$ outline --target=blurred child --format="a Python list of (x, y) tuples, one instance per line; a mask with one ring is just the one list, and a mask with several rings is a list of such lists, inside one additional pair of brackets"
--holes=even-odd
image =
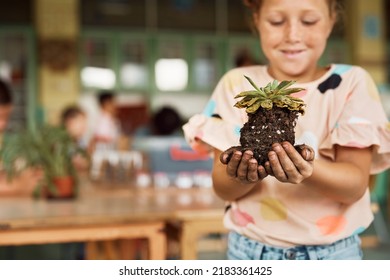
[(165, 106), (158, 110), (152, 119), (152, 127), (154, 134), (159, 135), (176, 135), (181, 134), (181, 127), (183, 123), (181, 117), (177, 111), (173, 107)]
[[(43, 174), (41, 170), (35, 169), (27, 169), (17, 176), (10, 181), (7, 180), (7, 176), (4, 172), (0, 170), (0, 196), (31, 196), (39, 180), (42, 178)], [(10, 116), (12, 112), (12, 95), (11, 91), (9, 87), (5, 82), (0, 80), (0, 147), (2, 142), (4, 132), (7, 128)]]
[(83, 148), (87, 148), (88, 143), (86, 138), (87, 126), (87, 119), (85, 114), (83, 110), (77, 106), (69, 106), (62, 111), (61, 118), (61, 122), (62, 126), (66, 129), (72, 138), (78, 142), (79, 146)]
[(98, 94), (98, 101), (100, 108), (100, 115), (96, 121), (96, 124), (93, 137), (93, 141), (97, 147), (103, 146), (111, 148), (116, 148), (121, 134), (120, 129), (119, 123), (117, 119), (117, 112), (114, 94), (111, 92), (105, 91)]
[[(67, 106), (63, 111), (61, 115), (61, 124), (67, 131), (72, 138), (77, 142), (79, 147), (90, 153), (91, 151), (86, 138), (87, 126), (87, 119), (85, 114), (83, 110), (77, 106)], [(89, 161), (84, 157), (78, 154), (73, 157), (73, 162), (77, 170), (83, 170), (87, 169), (89, 165)]]
[(178, 112), (173, 108), (169, 106), (164, 106), (155, 112), (151, 118), (150, 123), (137, 129), (135, 132), (135, 136), (178, 136), (182, 135), (181, 127), (183, 123), (182, 119)]
[(2, 141), (3, 132), (4, 133), (8, 125), (8, 123), (10, 116), (12, 112), (12, 95), (10, 91), (10, 89), (6, 83), (0, 80), (0, 136)]

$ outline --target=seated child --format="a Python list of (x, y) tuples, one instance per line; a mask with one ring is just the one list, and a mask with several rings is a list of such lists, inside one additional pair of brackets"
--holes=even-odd
[[(0, 196), (31, 196), (36, 186), (43, 175), (42, 171), (37, 169), (28, 169), (24, 171), (16, 177), (11, 180), (13, 181), (8, 181), (7, 176), (0, 168)], [(3, 81), (0, 80), (0, 148), (2, 142), (3, 136), (7, 128), (9, 123), (9, 119), (13, 109), (12, 102), (12, 95), (10, 87)]]
[[(68, 106), (62, 111), (61, 118), (61, 124), (67, 131), (72, 138), (78, 143), (79, 147), (87, 151), (87, 153), (91, 152), (91, 151), (88, 145), (88, 141), (86, 136), (87, 128), (87, 119), (85, 114), (83, 110), (77, 106)], [(86, 158), (81, 156), (79, 154), (73, 157), (73, 162), (77, 170), (86, 170), (89, 166), (89, 162)]]

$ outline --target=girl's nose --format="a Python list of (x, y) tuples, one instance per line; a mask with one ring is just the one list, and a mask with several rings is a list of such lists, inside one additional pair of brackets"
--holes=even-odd
[(286, 32), (285, 37), (287, 42), (292, 43), (296, 43), (300, 41), (301, 39), (301, 28), (297, 22), (289, 22), (286, 27)]

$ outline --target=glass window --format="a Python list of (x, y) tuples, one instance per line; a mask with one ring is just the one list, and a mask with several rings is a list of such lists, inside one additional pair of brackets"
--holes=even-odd
[(85, 87), (93, 87), (105, 89), (110, 89), (114, 87), (115, 85), (115, 74), (113, 70), (107, 68), (91, 67), (84, 67), (81, 72), (81, 78)]
[(188, 64), (184, 54), (184, 46), (183, 42), (179, 41), (172, 40), (170, 41), (161, 41), (159, 47), (159, 56), (156, 62), (155, 67), (155, 73), (156, 85), (159, 90), (164, 91), (181, 91), (187, 88), (188, 82)]
[(122, 62), (120, 68), (120, 77), (121, 85), (126, 88), (146, 88), (148, 84), (148, 64), (146, 60), (147, 56), (146, 51), (146, 46), (145, 42), (137, 40), (128, 41), (123, 43), (121, 52), (122, 56)]
[(246, 38), (241, 38), (237, 37), (230, 41), (229, 43), (228, 68), (232, 68), (236, 67), (252, 65), (257, 64), (262, 64), (266, 63), (266, 60), (260, 49), (259, 43), (257, 38), (250, 39)]
[(0, 33), (0, 78), (9, 83), (12, 91), (13, 103), (13, 109), (9, 123), (9, 128), (13, 129), (17, 129), (25, 126), (27, 122), (27, 109), (28, 95), (27, 93), (28, 87), (27, 73), (28, 53), (27, 44), (28, 46), (27, 37), (23, 33), (15, 32), (7, 32), (3, 33)]
[(156, 84), (159, 90), (164, 91), (180, 91), (185, 89), (187, 85), (188, 81), (188, 67), (187, 63), (184, 59), (176, 58), (162, 58), (157, 60), (155, 68), (156, 70)]
[(83, 86), (96, 88), (109, 89), (115, 87), (115, 83), (116, 79), (115, 73), (110, 64), (110, 57), (109, 40), (102, 38), (87, 38), (83, 40), (82, 46), (82, 50), (84, 62), (81, 71), (81, 79)]
[(218, 76), (218, 71), (216, 49), (215, 44), (206, 42), (202, 42), (197, 44), (195, 50), (195, 57), (193, 63), (193, 77), (194, 85), (197, 90), (207, 90), (213, 88), (217, 82)]

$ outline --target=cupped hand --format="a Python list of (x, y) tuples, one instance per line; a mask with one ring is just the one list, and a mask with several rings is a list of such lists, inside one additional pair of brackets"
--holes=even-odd
[(287, 182), (296, 184), (300, 183), (304, 180), (312, 175), (313, 171), (313, 166), (315, 155), (314, 150), (310, 147), (306, 145), (302, 145), (295, 147), (288, 142), (281, 143), (277, 143), (273, 144), (272, 149), (268, 154), (269, 160), (265, 164), (265, 169), (267, 173), (282, 182)]
[(235, 147), (233, 147), (223, 152), (220, 156), (220, 162), (226, 165), (226, 171), (228, 176), (234, 179), (243, 184), (252, 184), (258, 181), (264, 179), (268, 175), (264, 167), (258, 164), (257, 160), (253, 158), (253, 152), (249, 150), (242, 152)]

